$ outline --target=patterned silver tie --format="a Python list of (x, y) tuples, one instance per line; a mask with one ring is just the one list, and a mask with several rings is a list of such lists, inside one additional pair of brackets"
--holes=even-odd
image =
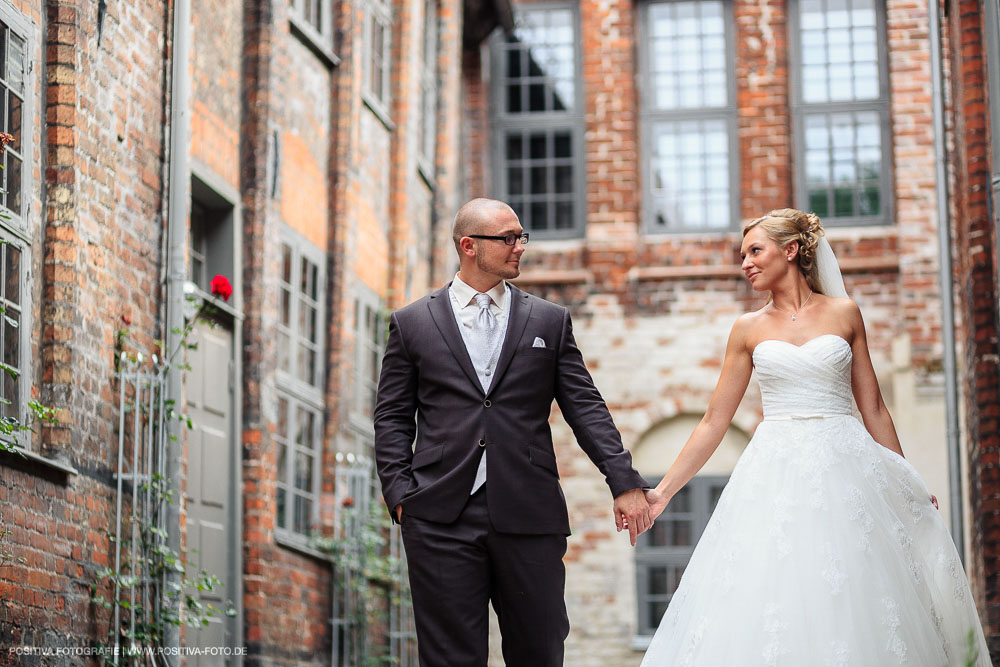
[(474, 346), (473, 361), (477, 370), (488, 369), (493, 357), (500, 331), (496, 317), (490, 308), (491, 299), (489, 295), (484, 293), (477, 293), (475, 297), (479, 310), (472, 327)]

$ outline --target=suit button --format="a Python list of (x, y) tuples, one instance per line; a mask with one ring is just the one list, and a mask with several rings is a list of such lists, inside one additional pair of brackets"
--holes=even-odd
[(484, 401), (484, 406), (488, 408), (492, 405), (491, 401), (487, 399), (487, 400)]
[(485, 447), (486, 446), (486, 442), (484, 439), (480, 439), (477, 444), (481, 447)]

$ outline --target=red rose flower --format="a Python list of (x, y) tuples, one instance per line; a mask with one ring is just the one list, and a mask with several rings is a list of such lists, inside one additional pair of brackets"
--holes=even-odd
[(342, 501), (342, 507), (348, 508), (353, 507), (355, 503), (354, 499), (350, 496), (346, 496)]
[(210, 282), (210, 289), (212, 294), (216, 296), (221, 297), (224, 301), (228, 301), (232, 294), (233, 290), (230, 282), (225, 276), (219, 275), (215, 275)]

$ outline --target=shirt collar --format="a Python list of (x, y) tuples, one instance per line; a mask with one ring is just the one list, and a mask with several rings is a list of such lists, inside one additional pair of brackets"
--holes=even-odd
[[(461, 306), (464, 307), (473, 302), (477, 291), (459, 278), (460, 277), (456, 274), (451, 286), (452, 291)], [(509, 288), (505, 281), (501, 281), (486, 293), (501, 310), (506, 310), (506, 305), (509, 295)]]

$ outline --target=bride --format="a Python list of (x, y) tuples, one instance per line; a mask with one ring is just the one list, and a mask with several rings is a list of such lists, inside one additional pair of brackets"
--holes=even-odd
[[(706, 414), (650, 498), (652, 517), (659, 515), (673, 496), (700, 470), (719, 444), (756, 368), (765, 415), (733, 472), (642, 662), (643, 666), (747, 667), (760, 665), (872, 667), (968, 665), (991, 665), (983, 633), (961, 563), (931, 494), (903, 454), (895, 429), (881, 396), (869, 354), (860, 310), (847, 296), (837, 264), (817, 215), (781, 208), (748, 223), (743, 230), (742, 269), (755, 291), (770, 291), (771, 301), (760, 310), (740, 316), (730, 334), (721, 375)], [(864, 425), (851, 414), (854, 397)]]

